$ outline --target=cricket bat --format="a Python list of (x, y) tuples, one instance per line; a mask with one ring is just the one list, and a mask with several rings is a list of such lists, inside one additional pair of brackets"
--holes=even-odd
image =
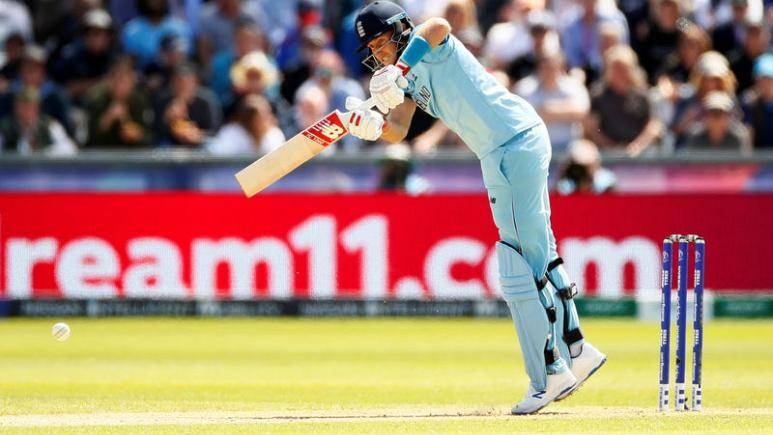
[[(283, 177), (348, 134), (347, 123), (346, 119), (350, 112), (343, 112), (335, 110), (305, 129), (276, 149), (267, 154), (235, 174), (236, 179), (247, 197), (252, 197)], [(363, 102), (361, 107), (368, 109), (372, 108), (375, 104), (371, 98)]]

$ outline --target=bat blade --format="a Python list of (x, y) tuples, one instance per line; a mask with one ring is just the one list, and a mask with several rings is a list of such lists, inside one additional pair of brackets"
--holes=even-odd
[(247, 197), (252, 197), (283, 177), (349, 133), (342, 118), (343, 114), (336, 110), (327, 115), (280, 146), (235, 174), (236, 179)]

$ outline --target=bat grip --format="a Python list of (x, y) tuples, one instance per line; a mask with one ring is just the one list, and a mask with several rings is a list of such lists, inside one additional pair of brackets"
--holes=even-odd
[(363, 101), (359, 109), (364, 110), (368, 110), (374, 108), (376, 105), (375, 101), (373, 97), (371, 97), (364, 101)]
[[(358, 108), (352, 110), (366, 110), (373, 109), (376, 105), (375, 100), (371, 95), (371, 97), (362, 102)], [(397, 79), (397, 84), (400, 88), (404, 90), (408, 88), (409, 84), (407, 80), (404, 76), (399, 76)], [(403, 73), (407, 73), (410, 69), (406, 69)]]

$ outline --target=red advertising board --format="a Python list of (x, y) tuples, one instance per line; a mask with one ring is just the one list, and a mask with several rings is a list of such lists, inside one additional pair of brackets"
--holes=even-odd
[[(362, 195), (263, 195), (249, 200), (241, 196), (188, 193), (155, 193), (151, 194), (0, 194), (0, 297), (23, 299), (41, 297), (91, 298), (200, 298), (249, 299), (272, 298), (489, 298), (497, 296), (497, 267), (493, 247), (497, 237), (485, 195), (439, 195), (419, 197), (386, 194)], [(726, 291), (768, 291), (773, 288), (773, 275), (767, 272), (767, 260), (773, 257), (773, 195), (694, 195), (578, 196), (553, 198), (553, 225), (567, 268), (584, 294), (614, 297), (658, 288), (661, 238), (672, 233), (697, 233), (707, 238), (706, 283), (708, 289)]]

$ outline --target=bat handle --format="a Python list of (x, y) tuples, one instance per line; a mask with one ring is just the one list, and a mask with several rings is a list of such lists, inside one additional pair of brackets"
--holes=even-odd
[(344, 113), (349, 113), (356, 110), (368, 110), (374, 108), (376, 105), (373, 96), (364, 101), (362, 101), (355, 97), (347, 97), (345, 107), (347, 111)]
[(376, 105), (375, 101), (373, 97), (371, 97), (361, 103), (360, 109), (367, 110), (374, 108)]

